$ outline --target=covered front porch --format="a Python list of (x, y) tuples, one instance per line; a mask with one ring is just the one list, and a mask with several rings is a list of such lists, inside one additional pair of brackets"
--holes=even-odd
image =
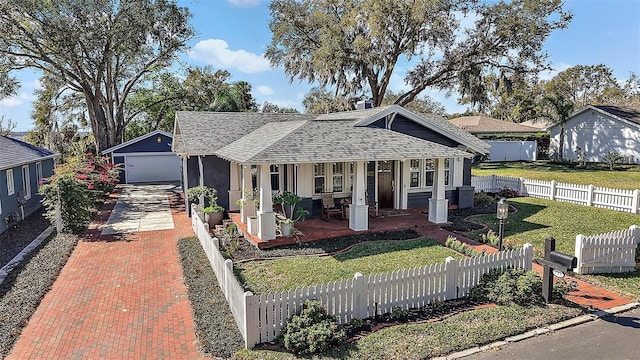
[(270, 248), (279, 246), (310, 242), (337, 237), (366, 233), (372, 233), (398, 230), (413, 229), (420, 233), (439, 229), (439, 225), (428, 221), (427, 209), (416, 209), (400, 210), (386, 209), (379, 212), (378, 216), (368, 217), (368, 231), (357, 231), (350, 229), (348, 219), (332, 219), (326, 221), (319, 217), (315, 217), (301, 221), (295, 223), (294, 235), (285, 237), (276, 234), (276, 238), (271, 240), (262, 240), (256, 235), (251, 235), (247, 228), (247, 224), (242, 222), (240, 212), (230, 213), (230, 218), (244, 235), (245, 239), (260, 249)]

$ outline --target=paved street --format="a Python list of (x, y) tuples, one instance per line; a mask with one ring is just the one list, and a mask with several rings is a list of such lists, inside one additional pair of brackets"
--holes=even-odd
[(464, 358), (465, 360), (530, 359), (543, 360), (550, 359), (575, 360), (600, 359), (614, 360), (623, 359), (640, 359), (640, 307), (632, 310), (603, 318), (583, 324), (507, 345), (500, 350), (494, 350), (480, 353)]

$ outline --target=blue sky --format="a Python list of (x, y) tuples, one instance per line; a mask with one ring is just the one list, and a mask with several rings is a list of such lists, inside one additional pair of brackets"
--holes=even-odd
[[(181, 5), (189, 7), (193, 15), (192, 23), (196, 29), (197, 37), (189, 43), (191, 51), (180, 58), (182, 62), (199, 66), (210, 65), (217, 69), (227, 69), (232, 75), (232, 81), (247, 81), (252, 85), (254, 97), (260, 105), (266, 101), (285, 107), (291, 107), (303, 110), (301, 103), (304, 96), (313, 85), (294, 80), (291, 84), (282, 69), (270, 67), (269, 62), (262, 56), (272, 37), (268, 27), (270, 16), (267, 0), (178, 0)], [(614, 76), (620, 80), (626, 79), (631, 71), (640, 74), (640, 0), (568, 0), (564, 8), (573, 11), (574, 17), (567, 30), (555, 31), (547, 41), (545, 48), (549, 55), (549, 59), (556, 72), (577, 65), (591, 65), (604, 64), (613, 70)], [(25, 72), (19, 74), (22, 86), (17, 96), (0, 100), (0, 114), (18, 124), (16, 131), (27, 131), (34, 127), (30, 116), (34, 90), (39, 86), (37, 73)], [(447, 99), (443, 93), (432, 92), (426, 93), (441, 102), (449, 113), (464, 111), (465, 107), (457, 105), (455, 95)], [(401, 72), (392, 79), (391, 88), (396, 91), (404, 88)], [(541, 76), (547, 78), (554, 76), (553, 72)]]

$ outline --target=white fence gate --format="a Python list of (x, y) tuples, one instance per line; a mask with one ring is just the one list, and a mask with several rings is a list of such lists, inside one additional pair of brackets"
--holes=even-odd
[(255, 344), (275, 340), (286, 323), (287, 319), (292, 315), (298, 313), (306, 300), (315, 299), (319, 301), (327, 308), (329, 313), (337, 316), (340, 323), (346, 323), (354, 318), (365, 318), (380, 314), (391, 312), (395, 306), (405, 310), (424, 306), (436, 300), (442, 301), (466, 296), (471, 288), (479, 283), (481, 276), (494, 269), (520, 268), (531, 271), (532, 265), (533, 248), (531, 244), (525, 244), (523, 248), (459, 260), (449, 257), (445, 263), (366, 276), (356, 273), (355, 278), (280, 292), (257, 295), (245, 291), (234, 276), (232, 261), (223, 257), (220, 252), (218, 239), (210, 237), (208, 226), (199, 217), (196, 211), (192, 209), (192, 226), (207, 256), (245, 342), (245, 348), (252, 348)]
[(491, 176), (472, 176), (471, 183), (476, 192), (484, 191), (487, 192), (497, 192), (506, 187), (510, 189), (519, 191), (521, 195), (566, 202), (638, 214), (640, 213), (640, 190), (628, 190), (597, 187), (592, 185), (582, 185), (562, 183), (554, 181), (546, 181), (493, 175)]
[(616, 273), (633, 272), (636, 266), (635, 257), (637, 245), (640, 240), (640, 227), (633, 225), (629, 229), (590, 236), (576, 235), (575, 255), (577, 259), (577, 267), (574, 272), (581, 274), (610, 273)]

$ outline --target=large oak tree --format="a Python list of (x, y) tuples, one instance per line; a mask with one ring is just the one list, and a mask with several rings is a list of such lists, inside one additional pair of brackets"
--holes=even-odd
[[(270, 3), (272, 40), (265, 54), (273, 65), (283, 66), (290, 80), (297, 78), (337, 89), (344, 97), (370, 95), (375, 106), (381, 105), (394, 71), (399, 71), (397, 64), (404, 59), (416, 60), (413, 67), (407, 70), (405, 80), (411, 87), (395, 100), (398, 105), (406, 105), (427, 88), (457, 91), (464, 101), (474, 103), (483, 99), (486, 91), (485, 77), (493, 73), (508, 76), (525, 73), (536, 73), (548, 67), (546, 54), (543, 50), (543, 44), (552, 31), (566, 27), (572, 15), (562, 10), (562, 0), (521, 0), (480, 2), (476, 0), (276, 0)], [(474, 19), (472, 26), (464, 26), (469, 19)]]
[(179, 52), (186, 48), (185, 42), (195, 34), (189, 22), (190, 14), (187, 8), (178, 6), (174, 0), (57, 0), (53, 1), (33, 0), (10, 1), (0, 0), (0, 66), (5, 69), (35, 68), (65, 84), (70, 90), (82, 95), (86, 103), (88, 115), (98, 151), (118, 144), (122, 141), (125, 128), (129, 120), (125, 114), (125, 102), (139, 81), (146, 73), (169, 66)]

